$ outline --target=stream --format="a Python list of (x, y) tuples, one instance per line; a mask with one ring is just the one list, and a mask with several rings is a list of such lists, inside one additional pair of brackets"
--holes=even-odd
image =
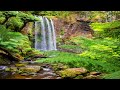
[[(61, 79), (61, 77), (55, 73), (56, 72), (52, 69), (51, 65), (47, 64), (42, 64), (36, 63), (38, 64), (34, 63), (33, 64), (29, 64), (25, 67), (20, 66), (22, 67), (17, 67), (14, 65), (1, 65), (0, 68), (0, 79)], [(20, 73), (20, 71), (18, 74), (18, 70), (24, 70), (25, 71), (26, 69), (26, 72), (24, 72)], [(11, 71), (7, 71), (5, 70), (9, 68), (10, 68), (14, 69)], [(35, 68), (36, 68), (36, 70), (32, 69)], [(40, 67), (40, 69), (37, 68)]]

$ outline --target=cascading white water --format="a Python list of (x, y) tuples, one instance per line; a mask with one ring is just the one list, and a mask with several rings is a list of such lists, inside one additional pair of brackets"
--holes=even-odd
[(46, 37), (46, 33), (45, 35), (46, 32), (45, 31), (44, 18), (40, 17), (39, 17), (41, 21), (42, 22), (35, 22), (35, 48), (39, 50), (47, 50)]
[(53, 36), (53, 42), (54, 50), (57, 50), (56, 45), (56, 38), (55, 31), (54, 24), (52, 20), (53, 19), (50, 19), (51, 25)]
[(51, 28), (49, 20), (46, 18), (45, 17), (46, 24), (47, 36), (47, 40), (48, 48), (47, 46), (48, 50), (53, 50), (53, 45), (52, 32), (52, 28)]
[(56, 47), (56, 38), (54, 26), (52, 19), (49, 20), (49, 19), (45, 17), (39, 16), (40, 21), (36, 22), (35, 23), (35, 47), (36, 49), (45, 51), (48, 50), (57, 50)]

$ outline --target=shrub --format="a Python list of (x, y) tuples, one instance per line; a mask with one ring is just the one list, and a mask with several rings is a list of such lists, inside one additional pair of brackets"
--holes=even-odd
[(101, 77), (103, 79), (120, 79), (120, 71), (116, 71), (116, 72), (109, 74), (107, 74)]
[(18, 17), (11, 17), (7, 22), (6, 24), (8, 27), (9, 28), (12, 30), (16, 31), (20, 31), (19, 30), (23, 25), (23, 21)]

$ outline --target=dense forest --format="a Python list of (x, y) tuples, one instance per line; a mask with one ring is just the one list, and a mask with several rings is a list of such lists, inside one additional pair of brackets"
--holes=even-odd
[(0, 79), (120, 79), (120, 11), (0, 11)]

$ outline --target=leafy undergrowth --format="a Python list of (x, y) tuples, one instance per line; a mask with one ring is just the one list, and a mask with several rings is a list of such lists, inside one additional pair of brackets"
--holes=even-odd
[(0, 27), (0, 46), (4, 48), (9, 51), (12, 55), (16, 57), (20, 60), (22, 60), (26, 57), (32, 56), (33, 54), (33, 56), (37, 54), (41, 54), (40, 51), (36, 50), (33, 48), (31, 48), (31, 44), (27, 36), (22, 34), (19, 32), (12, 32), (7, 29), (2, 25)]
[[(93, 29), (100, 31), (98, 30), (101, 29), (102, 33), (96, 33), (102, 37), (103, 38), (97, 38), (95, 37), (91, 39), (83, 37), (74, 37), (69, 40), (71, 41), (66, 41), (70, 43), (68, 44), (58, 46), (63, 49), (73, 50), (74, 52), (81, 51), (83, 52), (78, 54), (65, 52), (56, 51), (44, 52), (49, 56), (51, 56), (51, 58), (41, 59), (36, 62), (40, 62), (57, 63), (62, 63), (66, 65), (67, 65), (72, 68), (79, 67), (85, 67), (87, 70), (92, 71), (96, 71), (104, 73), (106, 73), (105, 78), (111, 78), (110, 75), (114, 77), (115, 79), (118, 76), (116, 71), (119, 71), (120, 69), (120, 60), (119, 62), (120, 54), (120, 49), (119, 45), (120, 45), (118, 37), (119, 37), (119, 29), (110, 29), (113, 28), (118, 28), (120, 24), (119, 24), (120, 23), (119, 21), (108, 23), (100, 23), (96, 25), (95, 23)], [(108, 32), (110, 30), (112, 32)], [(108, 31), (104, 31), (107, 30), (108, 30)]]
[(70, 52), (77, 53), (81, 53), (83, 51), (81, 47), (78, 45), (70, 45), (66, 44), (64, 45), (60, 45), (59, 48), (63, 50), (67, 50), (66, 51), (68, 50)]
[(87, 50), (82, 53), (83, 54), (78, 54), (82, 57), (87, 57), (93, 60), (101, 61), (113, 64), (117, 66), (120, 66), (120, 62), (119, 59), (120, 55), (118, 54), (120, 54), (117, 50), (117, 48), (120, 46), (117, 46), (118, 41), (114, 39), (107, 38), (103, 39), (93, 39), (79, 38), (80, 44), (81, 42), (82, 47), (86, 49)]
[(118, 71), (116, 72), (102, 76), (101, 78), (104, 79), (120, 79), (120, 71)]
[(117, 67), (111, 64), (106, 62), (93, 60), (89, 58), (85, 57), (82, 57), (76, 54), (66, 52), (54, 51), (48, 51), (50, 52), (46, 52), (44, 53), (48, 55), (47, 56), (51, 57), (49, 58), (38, 59), (36, 62), (47, 63), (53, 63), (51, 64), (56, 63), (62, 63), (69, 66), (71, 68), (80, 67), (84, 67), (91, 71), (96, 71), (105, 72), (109, 73), (107, 72), (113, 72), (119, 70), (119, 67)]
[(120, 20), (118, 20), (116, 21), (104, 23), (93, 23), (90, 25), (91, 27), (95, 32), (94, 36), (97, 38), (101, 38), (108, 37), (120, 39)]
[(111, 29), (112, 28), (116, 28), (120, 27), (120, 21), (118, 21), (120, 20), (111, 22), (103, 23), (92, 23), (91, 26), (94, 31), (102, 31), (106, 29), (107, 28)]
[[(65, 48), (74, 50), (76, 50), (72, 48), (78, 48), (83, 50), (83, 52), (78, 54), (65, 52), (57, 51), (50, 51), (44, 52), (46, 55), (50, 57), (50, 58), (41, 59), (37, 60), (37, 62), (58, 63), (62, 63), (66, 65), (67, 65), (72, 68), (79, 67), (85, 67), (87, 70), (92, 71), (96, 71), (109, 74), (120, 70), (120, 60), (119, 62), (120, 54), (120, 49), (118, 49), (119, 47), (119, 40), (117, 39), (109, 38), (109, 37), (102, 39), (95, 39), (97, 38), (90, 39), (83, 37), (73, 37), (75, 38), (71, 38), (70, 42), (72, 42), (76, 45), (69, 46), (71, 45), (64, 45), (60, 47)], [(78, 47), (75, 46), (77, 45)]]

